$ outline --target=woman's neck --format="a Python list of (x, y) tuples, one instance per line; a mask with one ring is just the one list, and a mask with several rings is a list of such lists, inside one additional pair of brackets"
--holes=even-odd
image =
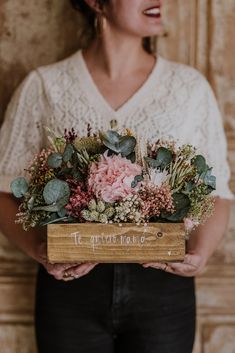
[(141, 39), (137, 38), (122, 38), (119, 36), (104, 36), (100, 38), (96, 38), (93, 42), (88, 48), (84, 50), (83, 54), (86, 61), (90, 67), (95, 67), (101, 71), (112, 80), (115, 80), (116, 78), (125, 76), (127, 74), (129, 75), (144, 67), (154, 65), (155, 60), (154, 56), (147, 53), (143, 48)]

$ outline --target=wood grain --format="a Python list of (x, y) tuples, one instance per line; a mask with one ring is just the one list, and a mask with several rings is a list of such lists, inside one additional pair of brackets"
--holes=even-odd
[(124, 223), (120, 226), (119, 224), (110, 224), (88, 223), (86, 224), (54, 224), (48, 225), (48, 257), (50, 262), (75, 262), (80, 261), (117, 263), (115, 262), (139, 262), (162, 261), (180, 261), (184, 259), (185, 251), (185, 232), (183, 223), (150, 223), (146, 226), (142, 225), (137, 226), (130, 223)]

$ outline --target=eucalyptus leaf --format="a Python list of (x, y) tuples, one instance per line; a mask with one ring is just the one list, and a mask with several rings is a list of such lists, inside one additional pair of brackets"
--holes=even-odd
[(58, 212), (58, 216), (63, 217), (65, 217), (67, 213), (67, 209), (63, 207), (64, 208), (61, 208)]
[(80, 171), (75, 168), (74, 167), (72, 173), (73, 179), (83, 181), (83, 177)]
[(47, 161), (48, 166), (52, 168), (57, 168), (61, 166), (62, 162), (62, 155), (59, 153), (57, 152), (53, 152), (55, 153), (50, 154)]
[(157, 168), (158, 166), (158, 162), (156, 160), (149, 157), (144, 157), (144, 159), (151, 168)]
[(55, 203), (48, 205), (37, 206), (33, 208), (34, 211), (38, 211), (41, 210), (49, 212), (60, 212), (68, 202), (69, 198), (69, 196), (64, 196)]
[(135, 179), (138, 183), (139, 182), (143, 180), (143, 176), (141, 175), (137, 175), (134, 177), (134, 181)]
[(193, 163), (197, 170), (199, 174), (203, 173), (204, 172), (208, 169), (208, 166), (207, 166), (205, 158), (201, 155), (197, 155), (193, 160)]
[(127, 156), (125, 157), (128, 159), (133, 163), (137, 162), (136, 161), (136, 155), (134, 151)]
[(108, 141), (113, 144), (118, 143), (120, 140), (121, 135), (117, 132), (113, 130), (108, 130), (107, 132), (102, 134), (102, 140), (104, 140)]
[(172, 195), (174, 196), (173, 197), (175, 209), (176, 211), (171, 215), (163, 215), (161, 216), (170, 221), (179, 221), (183, 220), (183, 218), (187, 216), (189, 210), (191, 205), (190, 200), (187, 195), (186, 195), (182, 193), (176, 193)]
[(212, 190), (215, 190), (216, 188), (216, 178), (213, 174), (212, 176), (212, 169), (209, 169), (206, 173), (204, 177), (204, 181), (205, 185), (209, 186)]
[(69, 185), (64, 181), (62, 181), (58, 179), (53, 179), (49, 181), (44, 188), (43, 192), (43, 196), (45, 201), (47, 205), (55, 204), (58, 201), (63, 198), (69, 197), (70, 193)]
[(44, 226), (55, 223), (62, 221), (68, 221), (68, 217), (59, 217), (58, 218), (57, 213), (53, 213), (52, 216), (52, 218), (51, 216), (48, 220), (48, 218), (45, 220), (40, 222), (39, 226)]
[(134, 136), (122, 136), (120, 140), (120, 151), (122, 155), (123, 156), (127, 156), (133, 152), (135, 148), (136, 144), (136, 140)]
[(134, 179), (131, 183), (131, 187), (134, 188), (137, 186), (137, 181), (135, 180)]
[(66, 168), (63, 168), (56, 174), (58, 178), (59, 177), (66, 175), (71, 175), (71, 174), (73, 170), (73, 168), (72, 168), (64, 167)]
[(115, 131), (109, 130), (106, 134), (102, 134), (101, 138), (104, 145), (116, 153), (120, 153), (125, 157), (133, 153), (136, 145), (136, 140), (134, 136), (122, 136)]
[(11, 182), (10, 187), (13, 194), (16, 198), (20, 198), (23, 197), (28, 190), (29, 186), (27, 180), (23, 177), (19, 177)]
[(51, 205), (37, 206), (33, 208), (33, 211), (40, 211), (53, 212), (57, 212), (61, 209), (60, 208), (57, 204), (52, 205), (54, 204)]
[(73, 148), (72, 144), (67, 144), (63, 154), (63, 161), (66, 163), (70, 161), (72, 157), (74, 149)]
[(35, 196), (32, 196), (29, 200), (27, 204), (27, 206), (29, 211), (33, 209), (34, 204), (35, 200)]
[(184, 190), (185, 190), (186, 193), (191, 193), (193, 190), (194, 189), (196, 188), (196, 184), (192, 181), (189, 181), (186, 185)]
[(160, 147), (157, 151), (157, 158), (156, 156), (157, 167), (159, 167), (163, 170), (165, 168), (170, 164), (173, 159), (173, 157), (172, 152), (168, 149), (164, 147)]

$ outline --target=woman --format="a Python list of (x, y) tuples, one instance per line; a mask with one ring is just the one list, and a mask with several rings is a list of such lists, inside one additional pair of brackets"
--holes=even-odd
[[(226, 159), (226, 143), (221, 118), (212, 90), (203, 76), (192, 68), (168, 61), (151, 52), (148, 39), (143, 42), (143, 38), (158, 35), (162, 29), (160, 1), (130, 0), (73, 0), (73, 6), (84, 14), (96, 34), (87, 48), (58, 63), (39, 68), (31, 72), (17, 90), (8, 108), (4, 124), (1, 131), (0, 149), (5, 151), (0, 157), (1, 189), (0, 224), (1, 230), (27, 254), (36, 260), (40, 265), (37, 282), (36, 303), (36, 333), (39, 353), (64, 353), (103, 352), (130, 352), (191, 353), (193, 345), (195, 330), (195, 304), (194, 277), (201, 272), (224, 234), (228, 218), (229, 200), (234, 197), (228, 187), (229, 169)], [(19, 175), (32, 157), (46, 142), (44, 124), (63, 133), (64, 128), (74, 127), (81, 133), (86, 133), (87, 122), (95, 129), (109, 129), (111, 124), (129, 128), (152, 140), (162, 136), (197, 146), (207, 157), (214, 169), (217, 179), (216, 203), (214, 215), (193, 233), (187, 245), (187, 253), (183, 263), (113, 264), (49, 264), (46, 259), (46, 249), (42, 230), (24, 232), (13, 222), (18, 206), (10, 195), (9, 182)]]

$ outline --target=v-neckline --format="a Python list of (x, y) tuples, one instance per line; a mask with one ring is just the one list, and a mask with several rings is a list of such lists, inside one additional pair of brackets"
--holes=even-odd
[(114, 109), (105, 98), (102, 94), (94, 81), (92, 76), (88, 68), (82, 53), (82, 50), (79, 50), (74, 56), (74, 63), (77, 73), (80, 78), (80, 83), (85, 91), (90, 100), (91, 104), (95, 105), (95, 109), (98, 109), (103, 115), (118, 118), (116, 119), (120, 120), (122, 116), (126, 116), (131, 113), (131, 110), (134, 109), (141, 104), (143, 104), (150, 94), (152, 89), (156, 86), (156, 81), (159, 74), (161, 70), (162, 62), (163, 61), (160, 55), (156, 54), (156, 60), (151, 72), (143, 83), (118, 109)]

